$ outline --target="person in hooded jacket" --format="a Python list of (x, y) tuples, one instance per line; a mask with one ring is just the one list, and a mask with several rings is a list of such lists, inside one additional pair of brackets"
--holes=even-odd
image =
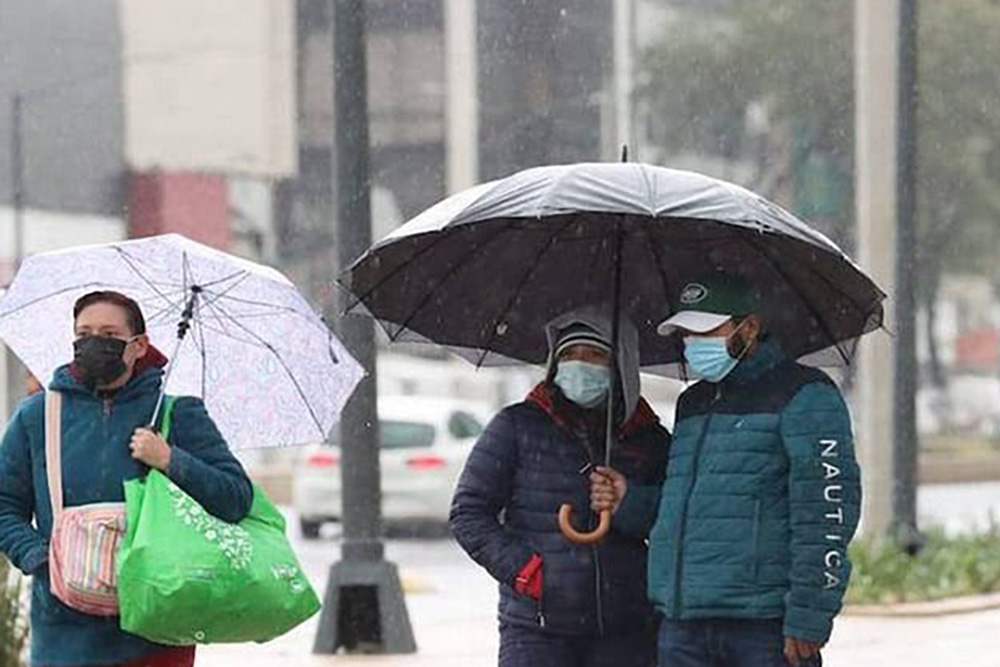
[[(169, 443), (147, 427), (159, 395), (166, 358), (150, 344), (139, 304), (123, 294), (108, 291), (89, 293), (78, 300), (73, 309), (75, 336), (73, 362), (57, 370), (48, 389), (62, 392), (62, 463), (65, 506), (124, 501), (123, 481), (141, 477), (150, 467), (161, 471), (213, 515), (227, 522), (237, 522), (248, 514), (252, 500), (252, 485), (239, 462), (235, 459), (199, 398), (180, 397), (175, 401)], [(0, 447), (0, 550), (24, 573), (33, 577), (30, 619), (32, 666), (191, 667), (194, 661), (195, 648), (158, 645), (119, 629), (119, 618), (88, 615), (65, 605), (51, 594), (48, 561), (53, 519), (46, 476), (44, 391), (26, 398), (9, 422)]]
[[(499, 583), (500, 667), (602, 667), (647, 667), (656, 663), (656, 619), (645, 594), (646, 546), (644, 540), (614, 530), (597, 544), (574, 544), (561, 534), (556, 516), (563, 502), (575, 506), (578, 527), (596, 525), (596, 515), (589, 513), (589, 471), (604, 461), (608, 396), (611, 384), (611, 320), (596, 309), (587, 308), (565, 314), (547, 325), (550, 354), (546, 378), (523, 401), (502, 410), (489, 424), (471, 452), (457, 486), (450, 515), (451, 527), (460, 546)], [(624, 318), (620, 324), (618, 362), (622, 392), (614, 412), (616, 441), (612, 451), (613, 467), (637, 484), (662, 484), (670, 437), (644, 399), (639, 396), (638, 333)]]

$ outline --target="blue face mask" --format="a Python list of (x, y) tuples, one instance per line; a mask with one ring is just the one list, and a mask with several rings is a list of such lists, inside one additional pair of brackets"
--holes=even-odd
[[(704, 380), (715, 383), (720, 382), (734, 370), (742, 357), (736, 358), (732, 357), (728, 349), (728, 343), (729, 337), (685, 337), (684, 342), (684, 356), (693, 373)], [(744, 352), (748, 348), (744, 345)]]
[(608, 367), (581, 361), (565, 361), (558, 364), (554, 381), (567, 399), (586, 409), (590, 409), (596, 407), (602, 403), (608, 393), (610, 385), (610, 371)]

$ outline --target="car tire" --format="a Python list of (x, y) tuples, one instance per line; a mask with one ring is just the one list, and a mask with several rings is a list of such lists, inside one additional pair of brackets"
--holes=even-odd
[(303, 519), (300, 519), (300, 531), (303, 538), (308, 539), (319, 539), (322, 523), (318, 521), (311, 521)]

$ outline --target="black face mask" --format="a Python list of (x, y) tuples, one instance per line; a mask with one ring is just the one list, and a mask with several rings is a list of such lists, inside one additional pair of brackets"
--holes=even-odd
[(81, 376), (81, 380), (86, 386), (93, 387), (109, 384), (125, 373), (127, 369), (123, 356), (127, 345), (126, 341), (112, 337), (92, 335), (77, 339), (74, 343), (74, 364)]

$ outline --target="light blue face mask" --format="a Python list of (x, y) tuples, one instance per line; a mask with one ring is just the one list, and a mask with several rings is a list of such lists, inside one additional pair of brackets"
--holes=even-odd
[(598, 406), (604, 401), (610, 387), (610, 369), (606, 366), (580, 361), (572, 360), (558, 363), (557, 370), (554, 380), (567, 399), (586, 409), (590, 409)]
[[(717, 383), (726, 378), (736, 367), (742, 358), (742, 354), (737, 358), (732, 357), (728, 349), (728, 339), (736, 333), (736, 329), (728, 337), (684, 337), (684, 356), (693, 373), (697, 376), (710, 382)], [(745, 353), (748, 346), (744, 346)]]

